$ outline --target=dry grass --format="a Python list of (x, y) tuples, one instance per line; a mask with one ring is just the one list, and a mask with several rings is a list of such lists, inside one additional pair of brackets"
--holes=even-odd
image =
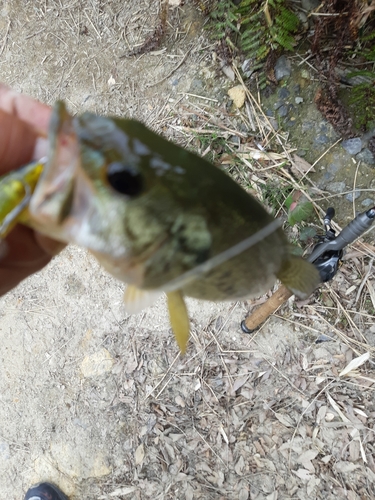
[[(192, 319), (192, 333), (187, 356), (179, 357), (162, 304), (132, 319), (120, 312), (121, 290), (91, 259), (69, 249), (33, 282), (9, 295), (0, 305), (11, 326), (2, 323), (3, 342), (10, 339), (4, 359), (15, 365), (17, 351), (24, 366), (4, 392), (10, 402), (4, 420), (4, 439), (11, 443), (17, 463), (4, 462), (6, 484), (34, 469), (35, 447), (58, 471), (57, 479), (72, 485), (77, 500), (90, 498), (266, 500), (295, 499), (372, 499), (375, 488), (374, 322), (375, 284), (371, 270), (375, 248), (362, 241), (353, 244), (335, 279), (304, 303), (291, 299), (250, 338), (240, 332), (239, 323), (250, 310), (266, 300), (267, 296), (251, 303), (215, 304), (189, 302)], [(313, 202), (317, 215), (322, 215), (321, 202), (331, 198), (308, 179), (308, 169), (296, 175), (289, 170), (295, 161), (286, 133), (275, 131), (268, 117), (264, 114), (257, 95), (246, 89), (246, 106), (234, 112), (213, 95), (182, 90), (177, 96), (164, 84), (171, 75), (194, 71), (211, 47), (209, 42), (196, 36), (185, 43), (190, 27), (182, 28), (177, 20), (167, 32), (163, 46), (151, 55), (119, 60), (119, 56), (143, 43), (153, 31), (160, 2), (109, 2), (75, 1), (50, 3), (34, 1), (26, 22), (22, 15), (5, 25), (0, 54), (11, 44), (20, 48), (10, 58), (8, 84), (25, 82), (33, 68), (43, 68), (37, 78), (32, 74), (29, 92), (50, 103), (58, 97), (67, 99), (74, 111), (86, 106), (86, 89), (94, 96), (87, 106), (102, 113), (132, 114), (205, 156), (211, 156), (250, 192), (262, 200), (265, 185), (294, 187)], [(84, 448), (94, 455), (98, 450), (105, 449), (111, 473), (100, 478), (91, 473), (74, 475), (48, 449), (57, 438), (71, 444), (85, 461)], [(83, 379), (78, 369), (86, 354), (104, 346), (116, 362), (111, 372), (98, 379)], [(32, 396), (24, 402), (14, 403), (18, 379)], [(40, 54), (39, 37), (57, 44), (48, 54)], [(142, 67), (142, 82), (120, 76), (130, 66), (137, 78)], [(24, 47), (37, 59), (24, 69)], [(10, 418), (16, 423), (13, 441), (6, 430)], [(11, 351), (16, 341), (15, 329), (23, 334), (19, 350)], [(24, 446), (27, 459), (19, 461), (16, 452)], [(277, 215), (286, 216), (282, 201), (275, 210)], [(65, 44), (81, 43), (79, 54)], [(183, 40), (181, 45), (170, 50), (173, 40)], [(16, 37), (16, 28), (23, 23), (24, 27)], [(78, 440), (87, 431), (87, 442)], [(244, 84), (234, 67), (240, 85)]]

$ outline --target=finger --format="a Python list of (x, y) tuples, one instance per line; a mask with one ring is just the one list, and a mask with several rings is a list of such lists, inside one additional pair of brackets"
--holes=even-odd
[(66, 244), (52, 239), (45, 236), (39, 233), (35, 233), (35, 238), (41, 248), (48, 254), (53, 257), (59, 253), (65, 248)]
[(0, 83), (0, 109), (21, 119), (36, 129), (40, 133), (46, 133), (48, 129), (48, 125), (50, 120), (51, 108), (28, 96), (19, 93), (3, 84)]
[(0, 295), (3, 295), (16, 286), (27, 277), (43, 268), (50, 260), (51, 256), (40, 247), (34, 237), (34, 232), (30, 229), (23, 226), (17, 226), (6, 239), (7, 249), (6, 254), (0, 262)]
[[(31, 229), (22, 225), (17, 225), (5, 239), (8, 249), (6, 256), (0, 261), (1, 266), (6, 266), (12, 269), (22, 268), (26, 270), (36, 267), (42, 267), (49, 261), (51, 257), (44, 249), (40, 247), (35, 237), (35, 232)], [(28, 271), (29, 275), (34, 271)]]
[(0, 128), (1, 132), (0, 139), (0, 176), (10, 170), (17, 168), (29, 162), (33, 155), (37, 133), (30, 125), (16, 118), (0, 109)]

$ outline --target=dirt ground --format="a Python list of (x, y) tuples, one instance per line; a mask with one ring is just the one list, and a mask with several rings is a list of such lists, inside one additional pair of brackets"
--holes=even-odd
[[(375, 349), (374, 319), (355, 300), (363, 279), (344, 266), (335, 283), (314, 296), (318, 300), (292, 308), (292, 300), (282, 309), (283, 319), (275, 315), (254, 336), (245, 336), (238, 327), (250, 308), (246, 302), (218, 304), (188, 300), (193, 332), (186, 357), (180, 357), (170, 329), (163, 298), (140, 315), (128, 316), (122, 308), (123, 285), (107, 275), (84, 250), (70, 246), (44, 269), (0, 300), (0, 498), (21, 500), (28, 486), (43, 479), (57, 483), (73, 500), (128, 499), (231, 499), (235, 500), (326, 499), (368, 500), (375, 497), (374, 431), (375, 416), (373, 364), (365, 363), (349, 376), (340, 373), (355, 357)], [(84, 110), (137, 117), (168, 136), (173, 136), (182, 105), (203, 100), (190, 94), (209, 97), (218, 107), (226, 105), (226, 91), (232, 84), (218, 72), (200, 10), (187, 0), (182, 8), (170, 5), (167, 32), (161, 46), (148, 54), (120, 58), (142, 42), (156, 29), (159, 2), (155, 0), (87, 0), (11, 0), (0, 3), (0, 55), (1, 81), (50, 104), (63, 98), (74, 113)], [(343, 284), (348, 291), (342, 311), (334, 300)], [(315, 343), (321, 334), (332, 338), (330, 342)], [(371, 275), (363, 286), (375, 287)]]

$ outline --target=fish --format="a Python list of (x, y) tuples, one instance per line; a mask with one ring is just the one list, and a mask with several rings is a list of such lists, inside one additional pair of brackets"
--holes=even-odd
[(259, 296), (272, 287), (277, 279), (300, 297), (307, 297), (319, 283), (319, 273), (312, 264), (294, 255), (278, 220), (273, 218), (262, 205), (219, 168), (197, 155), (165, 139), (136, 120), (102, 116), (88, 112), (72, 117), (62, 101), (54, 105), (49, 131), (49, 151), (43, 170), (29, 202), (27, 224), (47, 236), (66, 243), (73, 243), (88, 249), (108, 272), (127, 285), (124, 298), (126, 311), (135, 313), (152, 304), (162, 293), (166, 293), (171, 325), (181, 352), (185, 353), (189, 337), (189, 319), (184, 297), (213, 301), (234, 300)]

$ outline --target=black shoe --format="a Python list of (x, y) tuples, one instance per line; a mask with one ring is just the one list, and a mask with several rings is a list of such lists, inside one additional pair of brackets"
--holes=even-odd
[(26, 493), (24, 500), (69, 500), (67, 496), (56, 486), (50, 483), (44, 482), (45, 483), (40, 483), (30, 488)]

